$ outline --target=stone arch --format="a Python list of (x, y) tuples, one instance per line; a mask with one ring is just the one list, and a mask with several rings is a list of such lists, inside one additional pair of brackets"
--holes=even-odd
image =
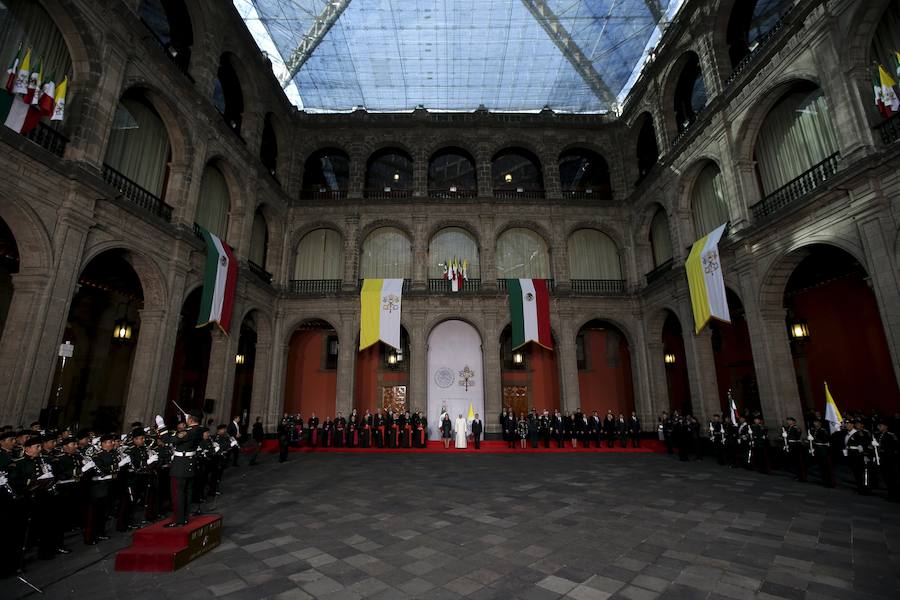
[(668, 65), (663, 75), (663, 84), (660, 97), (660, 103), (663, 108), (663, 122), (658, 126), (664, 126), (669, 139), (674, 139), (678, 132), (678, 123), (676, 122), (674, 105), (676, 90), (683, 72), (690, 61), (696, 58), (701, 72), (701, 80), (704, 65), (700, 57), (700, 52), (692, 46), (685, 46), (679, 50), (678, 58)]
[[(391, 139), (387, 140), (380, 140), (365, 146), (365, 164), (368, 164), (374, 154), (384, 150), (391, 149), (399, 150), (407, 154), (415, 165), (416, 158), (416, 149), (405, 142), (402, 142), (396, 139)], [(352, 156), (349, 152), (347, 156)]]
[(346, 237), (344, 230), (335, 222), (326, 220), (321, 220), (304, 223), (302, 226), (295, 229), (290, 233), (290, 251), (294, 252), (302, 239), (309, 233), (318, 229), (327, 229), (335, 231), (340, 235), (342, 243), (345, 241)]
[(233, 323), (240, 325), (251, 313), (255, 312), (257, 316), (255, 320), (257, 328), (256, 332), (258, 337), (257, 343), (270, 343), (273, 339), (272, 319), (268, 311), (257, 305), (252, 304), (242, 311), (239, 319), (234, 319)]
[(516, 228), (522, 228), (531, 230), (538, 234), (543, 240), (547, 246), (548, 250), (552, 252), (554, 248), (554, 238), (550, 230), (549, 230), (542, 225), (534, 221), (526, 220), (516, 220), (512, 219), (504, 222), (497, 226), (495, 230), (495, 237), (493, 241), (495, 247), (500, 237), (508, 230)]
[(506, 150), (520, 148), (526, 150), (535, 156), (542, 171), (542, 173), (546, 173), (546, 167), (543, 163), (540, 144), (538, 143), (521, 138), (506, 138), (499, 140), (490, 147), (489, 152), (491, 161), (500, 153)]
[(571, 235), (575, 232), (582, 229), (589, 229), (596, 230), (608, 236), (616, 245), (620, 252), (624, 250), (625, 246), (622, 233), (616, 228), (605, 222), (582, 220), (569, 225), (564, 232), (566, 242), (567, 244)]
[[(257, 80), (258, 71), (249, 67), (246, 61), (237, 54), (226, 47), (223, 47), (218, 57), (216, 69), (223, 59), (227, 59), (237, 75), (243, 102), (242, 121), (246, 121), (246, 116), (256, 112), (260, 104), (259, 91), (262, 87), (262, 82)], [(241, 130), (244, 130), (242, 122)]]
[(49, 234), (39, 216), (28, 206), (17, 199), (10, 199), (9, 196), (0, 204), (0, 216), (7, 225), (12, 233), (19, 251), (19, 272), (41, 272), (48, 273), (54, 262), (53, 245)]
[(637, 345), (635, 336), (632, 330), (633, 325), (618, 316), (610, 316), (605, 314), (599, 313), (592, 309), (591, 311), (578, 314), (571, 322), (575, 324), (571, 332), (573, 340), (578, 334), (582, 328), (592, 321), (602, 321), (610, 323), (620, 330), (625, 337), (630, 348), (637, 349)]
[(682, 171), (678, 183), (675, 205), (675, 211), (691, 211), (692, 197), (697, 178), (700, 174), (708, 165), (713, 164), (718, 168), (719, 172), (724, 174), (720, 158), (711, 154), (702, 154), (692, 160), (690, 164)]
[(145, 308), (166, 308), (168, 304), (168, 295), (165, 275), (163, 271), (154, 259), (149, 256), (141, 249), (131, 243), (120, 240), (114, 240), (94, 244), (85, 249), (78, 272), (79, 276), (92, 260), (104, 252), (118, 249), (126, 252), (129, 263), (139, 278), (143, 292)]
[[(661, 340), (664, 325), (670, 313), (674, 315), (681, 324), (684, 321), (683, 316), (676, 306), (668, 303), (664, 303), (654, 309), (650, 316), (645, 318), (647, 337), (651, 340)], [(683, 323), (682, 329), (684, 333)]]
[(867, 272), (871, 275), (871, 270), (866, 260), (865, 253), (859, 245), (849, 239), (828, 235), (815, 235), (809, 236), (787, 248), (770, 261), (762, 278), (758, 293), (759, 307), (764, 310), (770, 309), (781, 310), (783, 306), (784, 292), (791, 275), (803, 259), (810, 255), (815, 245), (829, 245), (844, 251), (858, 261)]
[(327, 324), (335, 331), (339, 338), (339, 342), (344, 343), (340, 339), (341, 328), (335, 325), (342, 323), (340, 317), (335, 314), (331, 314), (326, 317), (322, 317), (319, 313), (305, 314), (300, 314), (294, 315), (286, 321), (282, 334), (282, 343), (286, 346), (290, 344), (291, 338), (298, 327), (307, 322), (316, 321), (321, 321)]
[(867, 0), (863, 2), (858, 2), (852, 10), (848, 20), (851, 24), (847, 31), (845, 38), (845, 47), (847, 51), (842, 55), (845, 59), (845, 68), (850, 69), (858, 67), (869, 69), (871, 62), (869, 54), (873, 38), (885, 11), (892, 4), (893, 0)]
[(470, 157), (477, 168), (477, 152), (473, 152), (469, 145), (469, 142), (458, 138), (451, 138), (447, 139), (441, 139), (429, 144), (422, 150), (430, 165), (431, 160), (440, 152), (446, 150), (458, 150), (463, 152)]
[(245, 188), (246, 180), (234, 163), (225, 154), (217, 148), (211, 150), (203, 164), (198, 185), (199, 191), (205, 169), (211, 166), (220, 170), (227, 184), (229, 195), (229, 221), (228, 228), (230, 233), (234, 217), (242, 217), (249, 209), (248, 197), (252, 197)]
[(820, 80), (816, 74), (800, 73), (795, 71), (781, 76), (769, 83), (766, 88), (756, 95), (757, 101), (745, 114), (743, 119), (737, 123), (734, 146), (735, 162), (752, 161), (759, 133), (769, 113), (782, 98), (793, 88), (803, 84), (810, 84), (822, 89), (827, 103), (832, 104), (826, 89), (821, 87)]
[(433, 224), (429, 229), (427, 233), (426, 243), (430, 246), (431, 242), (437, 233), (444, 229), (454, 227), (462, 229), (471, 235), (475, 239), (477, 247), (480, 252), (483, 248), (480, 232), (474, 223), (460, 219), (441, 219)]
[[(129, 77), (126, 81), (119, 96), (119, 100), (129, 93), (136, 95), (149, 104), (157, 113), (165, 126), (171, 151), (171, 164), (191, 163), (194, 153), (193, 134), (191, 128), (190, 121), (171, 96), (171, 94), (154, 83), (143, 78), (135, 77)], [(106, 144), (109, 141), (107, 135)]]
[(362, 245), (370, 234), (377, 229), (385, 227), (389, 227), (397, 229), (405, 234), (410, 241), (411, 246), (415, 244), (415, 237), (413, 232), (408, 223), (403, 222), (395, 219), (377, 219), (368, 223), (359, 230), (357, 253), (361, 250)]
[(443, 322), (454, 320), (461, 321), (471, 326), (477, 331), (482, 342), (482, 348), (484, 352), (485, 328), (478, 316), (475, 312), (468, 315), (461, 315), (457, 313), (442, 313), (431, 316), (425, 324), (423, 329), (424, 335), (424, 340), (426, 343), (434, 329)]

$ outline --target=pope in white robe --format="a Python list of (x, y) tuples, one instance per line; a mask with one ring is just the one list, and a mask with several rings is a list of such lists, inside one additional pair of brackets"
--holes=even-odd
[(455, 425), (455, 447), (458, 448), (467, 448), (467, 427), (468, 427), (466, 419), (460, 414), (456, 420)]

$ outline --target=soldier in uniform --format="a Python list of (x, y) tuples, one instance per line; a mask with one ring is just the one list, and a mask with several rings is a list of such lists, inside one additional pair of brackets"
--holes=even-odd
[(107, 434), (100, 437), (99, 442), (100, 451), (93, 454), (89, 460), (84, 463), (83, 470), (91, 473), (87, 504), (87, 516), (84, 531), (84, 540), (87, 545), (94, 545), (100, 541), (104, 541), (110, 539), (106, 534), (106, 521), (109, 515), (114, 483), (118, 475), (118, 466), (119, 460), (115, 450), (116, 435)]
[(21, 546), (25, 534), (24, 527), (24, 520), (20, 517), (24, 509), (23, 500), (13, 489), (10, 483), (11, 471), (15, 468), (14, 453), (16, 442), (16, 432), (9, 430), (0, 434), (0, 530), (3, 536), (3, 543), (0, 543), (0, 578), (14, 574), (21, 565)]
[(832, 488), (836, 487), (836, 480), (831, 447), (831, 437), (827, 429), (823, 428), (821, 419), (816, 418), (812, 423), (812, 429), (808, 432), (807, 439), (812, 446), (812, 455), (818, 467), (821, 480), (824, 486)]
[(710, 442), (713, 446), (712, 450), (716, 457), (718, 464), (725, 465), (725, 427), (719, 414), (714, 414), (708, 426), (710, 438)]
[(866, 431), (862, 420), (856, 417), (852, 422), (853, 428), (848, 431), (845, 438), (845, 450), (856, 484), (858, 493), (865, 495), (870, 494), (871, 484), (869, 466), (869, 456), (872, 451), (872, 436)]
[(283, 418), (279, 424), (276, 431), (277, 440), (279, 445), (279, 463), (283, 463), (286, 462), (289, 453), (290, 441), (292, 427), (287, 418)]
[(742, 414), (738, 419), (738, 425), (736, 435), (735, 466), (742, 464), (747, 469), (752, 469), (754, 449), (753, 444), (753, 438), (750, 425)]
[(628, 425), (630, 440), (631, 438), (632, 448), (640, 448), (641, 424), (641, 420), (637, 417), (636, 412), (632, 412)]
[(760, 473), (767, 474), (771, 472), (769, 453), (768, 429), (765, 425), (761, 415), (756, 414), (751, 425), (751, 432), (753, 440), (754, 461), (757, 469)]
[(548, 411), (544, 410), (539, 419), (539, 428), (542, 441), (545, 448), (550, 448), (551, 428), (551, 419)]
[(797, 425), (796, 419), (792, 417), (788, 417), (782, 431), (782, 435), (787, 444), (790, 462), (799, 482), (807, 482), (806, 456), (808, 452), (808, 444), (804, 442), (800, 429)]
[[(36, 435), (25, 440), (22, 446), (23, 454), (9, 474), (9, 484), (14, 493), (25, 500), (25, 532), (33, 532), (38, 544), (38, 556), (42, 559), (51, 559), (58, 553), (68, 554), (68, 549), (61, 548), (62, 533), (55, 487), (56, 479), (49, 464), (42, 455), (42, 444), (44, 440), (43, 436)], [(18, 539), (13, 543), (24, 551), (27, 539)]]
[(187, 426), (185, 430), (169, 434), (163, 439), (173, 447), (173, 457), (170, 469), (172, 500), (174, 514), (171, 522), (164, 527), (178, 527), (186, 525), (189, 517), (191, 496), (196, 467), (196, 453), (203, 436), (199, 423), (202, 417), (197, 413), (192, 413), (187, 416)]
[(74, 436), (63, 439), (59, 447), (63, 450), (52, 463), (57, 482), (56, 488), (59, 498), (60, 516), (63, 532), (73, 530), (81, 525), (82, 489), (81, 483), (84, 458), (77, 450), (77, 440)]
[(885, 421), (880, 421), (872, 443), (873, 447), (877, 452), (877, 459), (879, 471), (887, 489), (889, 502), (900, 502), (900, 481), (898, 481), (898, 459), (900, 459), (900, 444), (896, 433), (889, 431), (889, 424)]

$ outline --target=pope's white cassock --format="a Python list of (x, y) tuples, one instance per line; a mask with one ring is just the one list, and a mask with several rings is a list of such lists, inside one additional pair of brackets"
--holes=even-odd
[(467, 420), (460, 414), (455, 423), (455, 448), (467, 448)]

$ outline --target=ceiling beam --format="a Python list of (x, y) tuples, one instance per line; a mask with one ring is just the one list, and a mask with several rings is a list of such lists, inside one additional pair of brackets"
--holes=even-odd
[(328, 0), (325, 7), (320, 14), (315, 17), (308, 30), (299, 41), (296, 47), (290, 54), (285, 64), (288, 71), (286, 77), (281, 81), (282, 87), (287, 87), (322, 40), (347, 7), (351, 0)]
[(663, 13), (660, 4), (660, 0), (645, 0), (645, 3), (653, 18), (656, 23), (660, 23), (663, 17)]
[[(540, 24), (554, 43), (599, 98), (612, 110), (616, 104), (616, 96), (598, 73), (590, 60), (572, 38), (557, 16), (544, 0), (522, 0), (522, 2)], [(655, 0), (646, 0), (650, 3)]]

